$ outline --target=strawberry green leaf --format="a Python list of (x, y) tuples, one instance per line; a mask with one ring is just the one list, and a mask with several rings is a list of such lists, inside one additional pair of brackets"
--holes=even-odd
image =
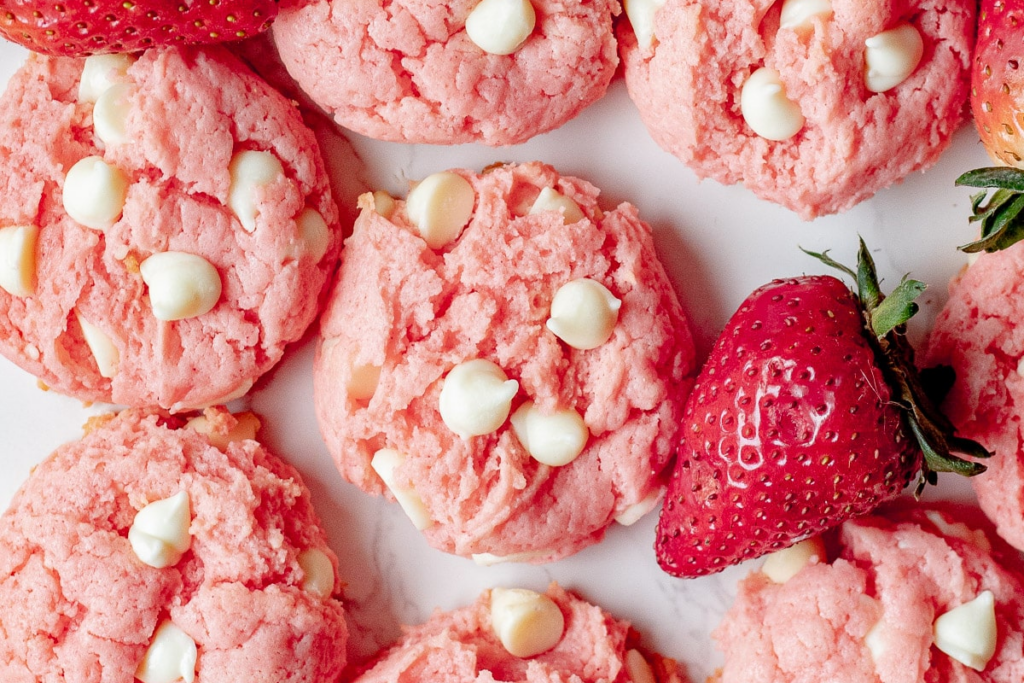
[(896, 327), (904, 324), (919, 311), (919, 307), (914, 301), (925, 291), (926, 286), (922, 281), (904, 279), (900, 284), (870, 312), (870, 320), (873, 331), (877, 337), (882, 338)]
[(977, 193), (971, 197), (972, 215), (968, 222), (981, 222), (980, 239), (958, 247), (962, 252), (973, 253), (983, 251), (992, 252), (1004, 249), (1024, 238), (1024, 171), (1015, 168), (991, 167), (967, 172), (956, 180), (955, 185), (977, 187), (995, 191)]
[(883, 297), (877, 276), (875, 264), (864, 242), (863, 238), (859, 238), (858, 263), (857, 275), (858, 297), (870, 316)]
[(1020, 192), (1024, 192), (1024, 170), (1010, 167), (985, 167), (966, 172), (957, 178), (954, 184), (958, 186), (963, 186), (983, 188), (998, 188)]
[(797, 247), (804, 253), (820, 261), (828, 266), (841, 271), (856, 281), (856, 275), (853, 270), (841, 263), (836, 261), (828, 256), (829, 250), (819, 253), (810, 251), (801, 247)]

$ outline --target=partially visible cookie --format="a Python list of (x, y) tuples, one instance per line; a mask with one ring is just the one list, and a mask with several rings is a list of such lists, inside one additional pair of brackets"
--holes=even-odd
[(130, 681), (186, 680), (201, 683), (229, 680), (275, 683), (286, 680), (334, 683), (345, 665), (346, 630), (334, 557), (298, 473), (250, 438), (257, 426), (251, 415), (237, 418), (212, 409), (197, 423), (130, 410), (91, 424), (83, 440), (63, 446), (36, 468), (0, 521), (0, 680), (11, 683)]
[(436, 611), (425, 624), (406, 628), (403, 638), (379, 654), (352, 683), (392, 683), (396, 681), (445, 681), (449, 683), (474, 683), (491, 680), (518, 683), (686, 683), (685, 673), (675, 661), (641, 650), (638, 634), (626, 623), (553, 583), (544, 594), (517, 588), (495, 588), (484, 592), (472, 605), (448, 612)]
[(963, 436), (976, 440), (995, 454), (984, 462), (988, 471), (970, 479), (981, 507), (995, 524), (999, 534), (1018, 549), (1024, 549), (1024, 443), (1019, 422), (1024, 414), (1024, 264), (1024, 244), (1016, 244), (1002, 251), (983, 255), (949, 284), (949, 299), (937, 318), (920, 362), (922, 367), (945, 365), (954, 369), (956, 379), (943, 405), (943, 409)]
[(314, 371), (314, 394), (321, 431), (342, 475), (365, 491), (397, 498), (434, 547), (485, 562), (507, 560), (542, 562), (564, 557), (600, 540), (612, 522), (632, 523), (656, 505), (694, 371), (694, 344), (681, 306), (654, 249), (652, 230), (628, 203), (606, 211), (599, 206), (596, 187), (539, 163), (493, 167), (479, 174), (464, 170), (438, 173), (421, 181), (404, 200), (367, 195), (323, 318)]
[(0, 111), (0, 351), (53, 389), (85, 400), (180, 410), (223, 402), (240, 395), (280, 359), (287, 344), (301, 337), (316, 315), (325, 285), (335, 267), (342, 234), (318, 145), (294, 106), (224, 49), (154, 49), (139, 56), (105, 55), (85, 59), (31, 57), (10, 81)]
[(739, 0), (664, 0), (626, 3), (630, 22), (621, 22), (618, 34), (628, 90), (654, 140), (701, 176), (727, 184), (742, 183), (759, 196), (787, 207), (806, 219), (843, 211), (912, 173), (933, 165), (962, 121), (969, 88), (976, 5), (972, 0), (917, 0), (895, 3), (884, 0)]
[(442, 4), (428, 0), (398, 0), (383, 4), (377, 0), (317, 0), (283, 7), (272, 31), (282, 59), (299, 85), (343, 127), (373, 138), (400, 142), (443, 144), (480, 142), (491, 145), (512, 145), (560, 126), (604, 95), (618, 63), (612, 19), (620, 10), (613, 0), (459, 0)]
[(833, 547), (808, 550), (795, 546), (768, 558), (763, 568), (741, 581), (735, 603), (713, 635), (726, 657), (717, 681), (721, 683), (789, 683), (793, 681), (829, 681), (833, 683), (965, 681), (1012, 683), (1024, 677), (1024, 584), (1019, 557), (1004, 546), (995, 550), (980, 515), (958, 508), (903, 507), (883, 509), (884, 516), (870, 516), (844, 523)]

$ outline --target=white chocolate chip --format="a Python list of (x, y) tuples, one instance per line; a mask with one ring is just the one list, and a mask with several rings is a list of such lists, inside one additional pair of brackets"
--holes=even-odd
[(402, 487), (397, 484), (394, 472), (405, 460), (405, 455), (393, 449), (386, 448), (376, 452), (371, 461), (371, 465), (394, 496), (406, 514), (418, 530), (423, 530), (430, 527), (434, 523), (418, 492), (413, 488)]
[(624, 10), (636, 36), (638, 45), (643, 52), (652, 47), (655, 34), (655, 16), (658, 10), (665, 5), (666, 0), (624, 0)]
[(865, 56), (865, 85), (869, 91), (877, 93), (884, 92), (895, 87), (904, 81), (914, 72), (921, 60), (924, 52), (923, 40), (919, 31), (911, 24), (904, 22), (892, 29), (882, 32), (865, 40), (866, 49)]
[(638, 522), (641, 518), (654, 509), (661, 497), (663, 491), (656, 489), (640, 500), (624, 509), (614, 517), (614, 521), (623, 526), (630, 526)]
[(15, 296), (26, 297), (33, 295), (36, 287), (36, 248), (39, 230), (37, 226), (32, 225), (0, 227), (0, 288)]
[(236, 421), (234, 425), (226, 432), (215, 430), (213, 425), (207, 417), (203, 416), (193, 417), (187, 421), (186, 426), (205, 436), (211, 445), (225, 452), (231, 443), (248, 440), (255, 440), (258, 431), (261, 426), (259, 419), (251, 412), (243, 412), (234, 416)]
[(297, 559), (304, 574), (302, 589), (311, 594), (320, 598), (328, 598), (334, 590), (335, 574), (330, 558), (320, 549), (311, 548), (300, 553)]
[(81, 78), (79, 85), (78, 96), (79, 101), (87, 103), (96, 103), (103, 94), (114, 84), (124, 80), (129, 69), (136, 59), (128, 54), (105, 54), (86, 57)]
[(120, 359), (119, 352), (111, 339), (103, 330), (86, 320), (76, 310), (76, 317), (87, 345), (96, 363), (101, 376), (108, 379), (116, 376)]
[(787, 29), (803, 29), (812, 27), (814, 18), (819, 17), (825, 20), (833, 15), (831, 0), (784, 0), (781, 7), (780, 28)]
[(182, 680), (186, 683), (193, 683), (195, 676), (195, 669), (198, 658), (197, 646), (191, 637), (169, 620), (165, 620), (158, 627), (144, 656), (135, 673), (135, 678), (144, 683), (173, 683)]
[(376, 391), (380, 379), (381, 367), (370, 364), (354, 364), (351, 368), (350, 374), (345, 388), (349, 396), (355, 401), (367, 401), (371, 399)]
[(189, 529), (191, 522), (190, 500), (187, 492), (182, 491), (171, 497), (153, 502), (139, 510), (129, 531), (128, 538), (135, 555), (144, 563), (155, 568), (163, 568), (176, 564), (191, 546), (191, 535)]
[(509, 379), (502, 369), (492, 362), (484, 359), (475, 359), (459, 364), (449, 372), (445, 379), (440, 393), (439, 408), (442, 419), (451, 430), (463, 438), (488, 434), (498, 429), (506, 420), (511, 409), (511, 403), (518, 391), (518, 382)]
[(326, 253), (330, 242), (330, 229), (323, 217), (319, 212), (311, 208), (306, 208), (301, 212), (296, 220), (300, 235), (314, 261), (320, 261)]
[(514, 656), (524, 658), (533, 657), (549, 650), (559, 643), (564, 633), (564, 618), (558, 606), (549, 597), (530, 590), (493, 588), (490, 595), (490, 611), (492, 628), (505, 649)]
[(550, 331), (571, 347), (583, 350), (593, 349), (605, 343), (611, 336), (618, 318), (621, 302), (603, 284), (591, 279), (583, 278), (570, 281), (559, 288), (552, 299), (550, 317), (546, 324)]
[(631, 683), (657, 683), (652, 668), (646, 659), (640, 652), (635, 649), (630, 649), (626, 652), (625, 659), (625, 666), (630, 679)]
[(540, 193), (529, 211), (530, 216), (543, 212), (552, 211), (562, 213), (565, 225), (571, 225), (581, 220), (585, 217), (579, 206), (573, 199), (562, 194), (549, 187), (545, 187)]
[(105, 91), (96, 102), (93, 112), (93, 124), (96, 136), (108, 147), (124, 143), (130, 141), (127, 133), (127, 121), (131, 105), (130, 99), (135, 89), (133, 85), (125, 83), (120, 83), (112, 86)]
[(140, 264), (141, 275), (149, 290), (150, 303), (154, 314), (159, 320), (172, 321), (199, 316), (211, 310), (221, 297), (222, 285), (217, 269), (202, 257), (187, 253), (170, 251), (153, 254)]
[(439, 249), (456, 240), (471, 219), (475, 202), (475, 192), (471, 184), (460, 175), (450, 172), (441, 172), (429, 176), (416, 185), (408, 195), (406, 203), (407, 215), (429, 247)]
[(555, 467), (567, 465), (577, 458), (585, 447), (589, 437), (589, 430), (578, 412), (570, 408), (559, 409), (549, 414), (544, 413), (531, 401), (526, 401), (511, 415), (511, 422), (514, 433), (524, 448), (534, 459), (543, 464)]
[(497, 555), (490, 553), (475, 553), (471, 555), (472, 560), (479, 566), (491, 566), (506, 563), (527, 563), (541, 558), (551, 553), (545, 550), (536, 550), (534, 551), (527, 551), (505, 555)]
[(535, 9), (529, 0), (481, 0), (467, 17), (465, 25), (466, 31), (472, 42), (489, 54), (500, 55), (509, 55), (518, 50), (534, 30), (536, 22)]
[(780, 584), (785, 583), (807, 565), (816, 562), (826, 562), (826, 553), (823, 541), (820, 537), (816, 536), (801, 541), (793, 545), (769, 554), (761, 568), (762, 572), (775, 583)]
[(924, 514), (937, 528), (944, 535), (964, 540), (987, 552), (991, 551), (991, 544), (984, 531), (972, 528), (962, 522), (948, 522), (942, 513), (936, 510), (927, 510)]
[(227, 404), (246, 395), (252, 387), (254, 383), (254, 379), (247, 379), (229, 392), (218, 397), (201, 405), (191, 406), (195, 409), (203, 409), (210, 406)]
[(372, 193), (374, 212), (386, 219), (390, 219), (393, 214), (397, 204), (392, 196), (386, 192), (382, 191), (376, 191)]
[(122, 213), (126, 200), (129, 184), (128, 178), (120, 169), (107, 163), (99, 156), (90, 156), (82, 159), (69, 169), (65, 178), (62, 197), (64, 208), (71, 218), (86, 227), (98, 230), (105, 230), (114, 224)]
[(937, 648), (957, 661), (977, 671), (983, 671), (996, 651), (997, 639), (997, 629), (994, 594), (986, 589), (973, 600), (951, 610), (937, 618), (934, 624), (934, 641)]
[(883, 618), (876, 622), (868, 632), (865, 637), (864, 643), (868, 650), (873, 661), (877, 667), (882, 661), (889, 649), (889, 643), (893, 642), (888, 626)]
[(758, 135), (768, 140), (779, 141), (791, 138), (801, 130), (804, 124), (804, 118), (798, 105), (787, 98), (780, 76), (774, 69), (763, 67), (753, 72), (743, 85), (741, 92), (740, 105), (742, 116), (752, 130)]
[(255, 230), (257, 217), (259, 212), (256, 206), (255, 192), (257, 188), (269, 185), (284, 174), (283, 166), (276, 156), (269, 152), (248, 150), (236, 153), (229, 164), (230, 183), (228, 195), (228, 206), (236, 216), (246, 231), (251, 233)]

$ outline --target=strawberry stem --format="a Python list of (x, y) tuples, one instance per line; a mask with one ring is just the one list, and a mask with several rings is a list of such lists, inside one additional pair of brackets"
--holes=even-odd
[(980, 460), (993, 455), (977, 442), (956, 436), (954, 426), (930, 399), (914, 363), (914, 352), (905, 334), (905, 324), (919, 309), (914, 300), (925, 290), (925, 283), (904, 278), (888, 299), (881, 291), (874, 262), (862, 238), (858, 254), (857, 273), (828, 257), (826, 252), (820, 254), (801, 249), (806, 253), (852, 277), (857, 282), (858, 298), (863, 310), (866, 330), (873, 332), (865, 335), (873, 345), (881, 370), (892, 388), (896, 402), (904, 411), (907, 423), (923, 454), (922, 473), (914, 494), (919, 496), (926, 484), (936, 484), (938, 472), (952, 472), (965, 476), (976, 476), (987, 469), (983, 464), (957, 457), (954, 452)]
[(957, 247), (968, 254), (982, 251), (993, 252), (1007, 248), (1024, 237), (1024, 170), (1008, 167), (987, 167), (966, 172), (956, 179), (955, 185), (981, 188), (985, 190), (971, 196), (972, 214), (968, 222), (981, 222), (980, 239)]

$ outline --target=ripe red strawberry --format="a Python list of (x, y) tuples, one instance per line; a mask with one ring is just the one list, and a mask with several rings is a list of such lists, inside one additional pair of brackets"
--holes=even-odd
[(974, 118), (983, 143), (994, 160), (1010, 166), (1024, 167), (1024, 41), (1020, 40), (1024, 32), (1024, 0), (982, 0), (980, 5), (978, 35), (973, 64), (971, 102)]
[[(695, 576), (719, 571), (727, 566), (781, 548), (869, 510), (900, 492), (920, 470), (929, 482), (937, 471), (957, 471), (970, 476), (985, 468), (949, 455), (951, 449), (981, 458), (988, 455), (979, 445), (952, 436), (952, 425), (930, 405), (914, 372), (901, 325), (917, 310), (913, 301), (925, 288), (920, 282), (905, 280), (887, 300), (879, 292), (871, 258), (862, 243), (859, 273), (842, 269), (858, 281), (861, 293), (855, 297), (840, 280), (830, 276), (808, 276), (772, 282), (751, 294), (727, 324), (695, 384), (687, 404), (676, 463), (658, 525), (656, 547), (659, 564), (671, 575)], [(814, 255), (837, 267), (826, 255)]]
[(252, 36), (267, 28), (279, 9), (276, 0), (0, 0), (0, 34), (32, 50), (54, 55), (77, 56), (108, 52), (131, 52), (162, 45), (223, 42)]

